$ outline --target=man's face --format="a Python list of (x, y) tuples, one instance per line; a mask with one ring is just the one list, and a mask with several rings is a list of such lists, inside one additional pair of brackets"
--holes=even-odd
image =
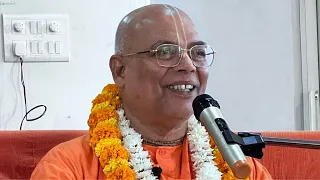
[[(173, 119), (182, 119), (176, 121), (185, 121), (193, 114), (192, 103), (196, 96), (205, 92), (208, 76), (208, 68), (198, 68), (194, 66), (192, 61), (185, 51), (179, 65), (172, 67), (160, 67), (155, 56), (147, 53), (128, 57), (124, 57), (127, 62), (124, 74), (125, 79), (123, 95), (124, 103), (124, 108), (130, 108), (131, 113), (135, 113), (138, 119), (143, 116), (150, 116), (150, 123), (163, 123), (168, 122)], [(184, 14), (180, 13), (180, 19), (176, 12), (167, 10), (167, 16), (162, 15), (156, 16), (159, 12), (155, 11), (151, 18), (147, 16), (142, 19), (135, 27), (135, 40), (130, 52), (138, 52), (153, 49), (164, 43), (173, 43), (183, 48), (190, 49), (194, 44), (199, 44), (200, 40), (192, 23)], [(182, 90), (193, 87), (188, 91)]]

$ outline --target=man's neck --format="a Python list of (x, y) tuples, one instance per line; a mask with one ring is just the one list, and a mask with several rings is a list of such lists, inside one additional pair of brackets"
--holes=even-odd
[(148, 139), (148, 140), (159, 141), (171, 141), (179, 139), (185, 136), (187, 132), (187, 128), (188, 124), (187, 120), (184, 122), (176, 126), (171, 127), (167, 127), (156, 125), (152, 126), (148, 124), (144, 124), (140, 121), (133, 119), (135, 118), (130, 118), (130, 123), (131, 127), (135, 129), (138, 133), (140, 133), (142, 137)]

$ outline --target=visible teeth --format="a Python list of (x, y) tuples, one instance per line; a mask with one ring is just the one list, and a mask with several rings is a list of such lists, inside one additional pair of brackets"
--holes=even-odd
[(193, 86), (191, 85), (186, 85), (186, 89), (193, 89)]
[(192, 85), (176, 85), (172, 86), (168, 86), (169, 89), (172, 89), (180, 91), (190, 91), (195, 87)]

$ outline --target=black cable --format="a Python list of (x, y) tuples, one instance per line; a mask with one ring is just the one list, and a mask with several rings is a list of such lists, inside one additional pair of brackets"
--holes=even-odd
[[(29, 121), (29, 122), (34, 121), (39, 119), (46, 113), (47, 109), (48, 108), (44, 105), (39, 105), (34, 107), (28, 111), (27, 104), (26, 88), (25, 85), (23, 73), (23, 59), (20, 57), (19, 56), (21, 67), (20, 69), (21, 73), (20, 71), (21, 77), (21, 82), (23, 89), (24, 99), (25, 111), (26, 113), (23, 118), (20, 125), (20, 130), (22, 130), (22, 127), (24, 120)], [(44, 111), (41, 115), (37, 117), (32, 119), (28, 119), (28, 114), (34, 110), (38, 108), (41, 108), (39, 107), (44, 107)]]

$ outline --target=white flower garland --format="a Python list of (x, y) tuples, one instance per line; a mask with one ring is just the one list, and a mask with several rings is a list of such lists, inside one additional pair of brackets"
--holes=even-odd
[[(195, 171), (197, 180), (210, 179), (221, 179), (222, 174), (215, 165), (212, 148), (210, 146), (209, 140), (209, 136), (204, 127), (198, 122), (194, 116), (191, 116), (188, 121), (188, 130), (187, 135), (188, 137), (189, 147), (191, 154), (191, 160), (193, 163), (193, 167)], [(142, 139), (140, 134), (130, 127), (130, 121), (126, 119), (123, 108), (117, 111), (119, 115), (119, 123), (118, 123), (123, 139), (124, 146), (130, 154), (130, 159), (129, 161), (133, 168), (136, 174), (136, 179), (149, 180), (156, 180), (157, 178), (153, 175), (152, 170), (152, 163), (148, 157), (148, 152), (143, 150), (142, 143)]]

